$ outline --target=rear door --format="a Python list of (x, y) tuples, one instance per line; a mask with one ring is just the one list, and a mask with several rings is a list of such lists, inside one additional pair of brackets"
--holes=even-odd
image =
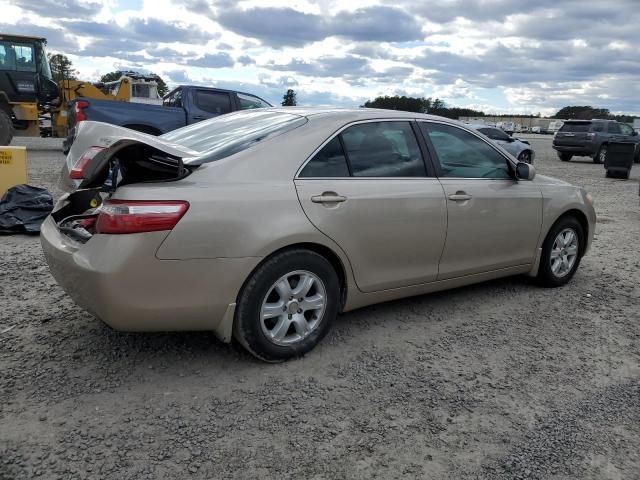
[(431, 282), (437, 278), (439, 260), (444, 245), (446, 229), (446, 206), (442, 187), (425, 162), (411, 121), (386, 120), (362, 122), (350, 125), (324, 144), (311, 158), (298, 174), (295, 183), (301, 204), (310, 221), (322, 232), (336, 242), (349, 257), (358, 287), (365, 293)]
[(487, 272), (500, 269), (531, 264), (534, 259), (542, 222), (542, 196), (538, 187), (531, 181), (516, 181), (513, 176), (511, 164), (502, 153), (480, 136), (454, 125), (436, 122), (419, 122), (420, 127), (433, 152), (434, 162), (447, 199), (448, 221), (446, 243), (439, 266), (438, 280), (442, 280)]
[(220, 115), (232, 112), (232, 98), (230, 92), (222, 92), (196, 88), (190, 91), (191, 99), (187, 109), (187, 124), (196, 123), (200, 121)]

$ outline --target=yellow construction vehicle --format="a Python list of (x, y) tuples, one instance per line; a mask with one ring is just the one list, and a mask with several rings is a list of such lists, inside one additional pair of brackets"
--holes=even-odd
[(9, 144), (14, 136), (41, 136), (66, 137), (68, 128), (67, 103), (78, 97), (106, 100), (149, 103), (161, 103), (162, 99), (157, 92), (157, 77), (138, 74), (134, 72), (124, 72), (118, 80), (112, 82), (95, 84), (76, 80), (62, 80), (58, 84), (54, 81), (45, 51), (46, 39), (39, 37), (20, 36), (0, 33), (0, 146)]
[(57, 85), (53, 80), (45, 50), (46, 38), (0, 34), (0, 145), (8, 145), (14, 135), (23, 136), (40, 136), (39, 115), (39, 105), (55, 105), (59, 100), (59, 90)]

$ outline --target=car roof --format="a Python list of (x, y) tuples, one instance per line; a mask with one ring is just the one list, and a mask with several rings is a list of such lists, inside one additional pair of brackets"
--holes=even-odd
[(337, 119), (349, 121), (386, 118), (392, 119), (395, 118), (412, 119), (435, 120), (464, 126), (468, 126), (459, 121), (448, 118), (432, 115), (405, 111), (369, 108), (312, 107), (274, 107), (265, 109), (272, 111), (282, 113), (288, 113), (306, 117), (316, 117), (320, 116), (327, 117), (333, 117)]

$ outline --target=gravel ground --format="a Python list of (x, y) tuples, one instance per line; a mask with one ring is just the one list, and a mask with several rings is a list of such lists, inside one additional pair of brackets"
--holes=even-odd
[[(566, 164), (555, 159), (549, 136), (531, 136), (538, 171), (584, 186), (595, 196), (599, 223), (593, 248), (570, 285), (554, 290), (539, 289), (525, 278), (512, 278), (371, 307), (343, 315), (319, 347), (304, 358), (277, 365), (263, 364), (206, 333), (128, 334), (115, 332), (75, 306), (49, 275), (37, 237), (0, 236), (0, 479), (54, 479), (299, 478), (604, 479), (640, 478), (640, 214), (638, 191), (640, 165), (633, 168), (631, 181), (605, 179), (603, 167), (584, 157)], [(31, 149), (30, 181), (59, 193), (54, 185), (63, 158), (59, 152)]]

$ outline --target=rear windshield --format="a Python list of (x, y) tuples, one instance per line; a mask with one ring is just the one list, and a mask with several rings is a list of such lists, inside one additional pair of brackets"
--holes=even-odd
[(256, 109), (223, 115), (178, 129), (163, 135), (160, 138), (202, 153), (198, 158), (185, 163), (198, 165), (227, 157), (246, 149), (266, 139), (282, 134), (298, 127), (307, 122), (306, 118), (295, 114), (262, 110)]
[(582, 123), (565, 123), (560, 129), (560, 131), (565, 132), (588, 132), (591, 122), (584, 122)]

